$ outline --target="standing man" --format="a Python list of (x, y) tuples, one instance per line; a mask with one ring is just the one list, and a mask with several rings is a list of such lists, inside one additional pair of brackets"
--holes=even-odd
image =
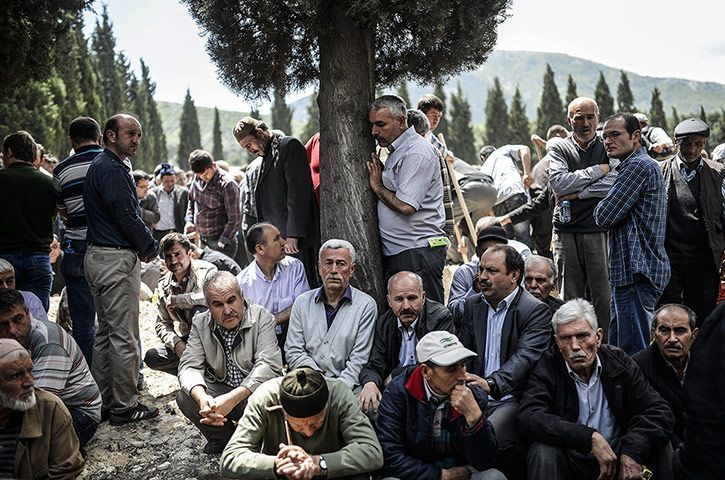
[(706, 123), (696, 118), (683, 120), (675, 129), (675, 140), (679, 148), (677, 155), (660, 163), (667, 191), (667, 221), (665, 239), (665, 247), (671, 266), (671, 277), (660, 299), (659, 304), (683, 303), (694, 310), (699, 320), (703, 321), (715, 307), (720, 285), (720, 269), (725, 246), (723, 213), (725, 198), (723, 187), (725, 183), (725, 168), (722, 164), (701, 158), (701, 154), (711, 130)]
[(131, 115), (119, 114), (112, 117), (105, 124), (103, 137), (106, 148), (95, 159), (88, 170), (83, 192), (83, 198), (88, 226), (87, 233), (88, 249), (84, 261), (86, 277), (93, 296), (99, 324), (94, 351), (92, 372), (101, 391), (104, 410), (110, 413), (111, 424), (117, 425), (148, 419), (158, 415), (158, 408), (143, 406), (139, 401), (138, 383), (140, 363), (139, 326), (140, 263), (155, 258), (158, 252), (158, 244), (144, 224), (139, 213), (138, 197), (131, 175), (130, 158), (136, 154), (142, 134), (141, 124)]
[(285, 241), (285, 252), (299, 259), (304, 264), (309, 284), (313, 286), (319, 285), (315, 268), (320, 240), (319, 209), (315, 195), (307, 153), (303, 144), (296, 137), (284, 136), (278, 131), (270, 131), (265, 123), (250, 117), (244, 117), (235, 126), (233, 132), (238, 143), (251, 154), (262, 157), (262, 162), (247, 193), (253, 199), (250, 203), (257, 212), (250, 212), (257, 222), (266, 221), (277, 227)]
[(667, 211), (666, 188), (664, 179), (657, 163), (649, 157), (640, 143), (641, 132), (637, 118), (628, 113), (612, 115), (605, 122), (603, 136), (607, 156), (620, 161), (617, 178), (611, 190), (595, 209), (595, 221), (600, 227), (609, 229), (610, 277), (612, 292), (612, 313), (608, 341), (631, 355), (647, 347), (652, 317), (657, 300), (667, 284), (670, 276), (670, 264), (664, 247)]
[(4, 197), (3, 207), (0, 211), (0, 256), (12, 264), (14, 269), (17, 288), (34, 293), (41, 301), (45, 310), (48, 311), (52, 281), (52, 272), (49, 254), (53, 236), (52, 225), (56, 207), (52, 176), (38, 171), (34, 166), (38, 149), (31, 135), (24, 131), (19, 131), (5, 137), (3, 143), (3, 168), (0, 172), (0, 191)]
[(596, 134), (599, 117), (598, 106), (594, 100), (581, 96), (570, 103), (568, 109), (568, 121), (572, 128), (572, 134), (549, 149), (547, 155), (550, 159), (549, 180), (553, 192), (561, 200), (570, 200), (570, 219), (561, 216), (561, 208), (556, 208), (554, 214), (554, 256), (561, 279), (560, 286), (565, 301), (575, 298), (591, 298), (599, 324), (604, 329), (606, 342), (610, 310), (611, 291), (608, 280), (609, 276), (607, 258), (607, 232), (595, 223), (593, 213), (597, 204), (608, 192), (616, 177), (606, 153), (602, 139)]
[(161, 163), (161, 169), (159, 172), (160, 184), (152, 190), (156, 196), (158, 201), (160, 217), (155, 226), (153, 233), (155, 240), (160, 241), (166, 234), (174, 232), (183, 233), (185, 222), (185, 215), (188, 208), (188, 191), (185, 187), (176, 185), (176, 172), (173, 166), (167, 163)]
[(376, 155), (372, 153), (372, 161), (367, 162), (370, 186), (378, 198), (378, 216), (382, 246), (384, 276), (386, 280), (395, 273), (406, 270), (413, 271), (422, 277), (425, 291), (432, 300), (443, 302), (444, 298), (442, 276), (448, 240), (444, 232), (445, 216), (443, 201), (443, 186), (438, 154), (428, 141), (416, 133), (413, 127), (408, 128), (406, 119), (407, 113), (405, 102), (397, 96), (385, 95), (375, 100), (369, 108), (369, 120), (372, 126), (372, 134), (380, 147), (387, 147), (390, 153), (384, 166)]

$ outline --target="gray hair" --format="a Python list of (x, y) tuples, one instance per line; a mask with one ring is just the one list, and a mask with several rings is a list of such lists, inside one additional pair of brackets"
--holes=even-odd
[(220, 285), (224, 285), (228, 283), (232, 283), (236, 288), (237, 294), (242, 295), (243, 293), (239, 284), (235, 276), (231, 272), (225, 271), (216, 271), (207, 275), (204, 281), (203, 287), (203, 291), (205, 298), (208, 298), (208, 289), (213, 286)]
[(548, 264), (550, 271), (549, 279), (553, 282), (557, 275), (557, 270), (555, 262), (551, 259), (540, 255), (531, 254), (525, 262), (525, 270), (531, 265), (537, 263), (544, 262)]
[(356, 262), (356, 253), (355, 249), (351, 243), (347, 241), (340, 239), (331, 239), (324, 242), (319, 251), (318, 257), (318, 261), (320, 261), (322, 256), (323, 251), (327, 249), (337, 249), (344, 248), (348, 250), (352, 264)]
[(14, 274), (14, 268), (11, 263), (4, 259), (0, 259), (0, 274), (4, 274), (10, 272)]
[(407, 112), (407, 123), (408, 127), (413, 126), (416, 132), (420, 135), (425, 135), (430, 129), (430, 123), (428, 119), (425, 114), (421, 111), (416, 109), (409, 109)]
[(374, 100), (369, 109), (371, 111), (377, 111), (383, 108), (387, 108), (391, 117), (393, 118), (397, 118), (401, 116), (406, 117), (407, 111), (407, 107), (405, 102), (401, 97), (394, 95), (384, 95)]
[(587, 102), (591, 102), (595, 105), (596, 109), (596, 114), (599, 115), (599, 110), (597, 102), (593, 99), (588, 97), (578, 97), (570, 102), (567, 108), (567, 119), (571, 119), (570, 113), (573, 106), (578, 104)]
[(594, 332), (599, 328), (595, 311), (591, 303), (581, 298), (575, 298), (564, 303), (553, 316), (552, 321), (552, 325), (555, 335), (558, 335), (558, 326), (572, 322), (583, 318), (587, 321)]
[(408, 276), (412, 276), (416, 279), (418, 284), (420, 288), (421, 296), (424, 292), (423, 282), (421, 276), (413, 272), (407, 271), (402, 271), (393, 275), (388, 279), (387, 284), (387, 293), (390, 294), (391, 285), (393, 278), (400, 274), (407, 274)]

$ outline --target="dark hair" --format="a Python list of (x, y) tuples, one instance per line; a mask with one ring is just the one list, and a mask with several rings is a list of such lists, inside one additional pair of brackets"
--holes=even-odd
[(5, 137), (3, 143), (3, 153), (7, 152), (10, 149), (14, 158), (25, 162), (34, 163), (37, 157), (38, 148), (32, 136), (26, 131), (21, 130)]
[(191, 243), (186, 236), (180, 233), (176, 232), (172, 232), (164, 236), (159, 243), (162, 260), (165, 255), (174, 245), (179, 244), (188, 253), (192, 247)]
[(555, 124), (550, 127), (547, 131), (547, 140), (551, 139), (551, 138), (559, 136), (559, 137), (563, 135), (564, 137), (568, 136), (568, 131), (563, 125)]
[(636, 116), (627, 112), (622, 113), (618, 113), (610, 116), (605, 120), (605, 124), (613, 120), (619, 119), (623, 119), (625, 123), (625, 129), (629, 135), (631, 137), (634, 132), (641, 129), (639, 122)]
[(418, 101), (417, 105), (417, 109), (423, 112), (423, 113), (427, 113), (430, 109), (434, 109), (443, 112), (444, 110), (444, 105), (441, 99), (435, 95), (431, 94), (426, 94), (421, 97)]
[(260, 222), (253, 225), (249, 229), (245, 237), (245, 244), (248, 252), (253, 255), (256, 251), (256, 246), (261, 244), (262, 245), (266, 245), (265, 241), (264, 226), (272, 226), (272, 224), (268, 222)]
[(481, 148), (480, 153), (480, 157), (484, 158), (488, 158), (496, 149), (494, 146), (489, 145)]
[(69, 136), (74, 142), (79, 143), (86, 141), (91, 141), (95, 142), (101, 134), (100, 127), (97, 121), (90, 117), (78, 117), (71, 122), (69, 128)]
[(494, 251), (503, 251), (505, 255), (506, 274), (510, 274), (516, 269), (519, 273), (519, 279), (523, 276), (525, 266), (523, 258), (516, 249), (508, 245), (493, 245), (487, 249), (486, 253)]
[(661, 306), (654, 313), (652, 317), (652, 330), (656, 329), (658, 321), (662, 311), (669, 308), (679, 308), (687, 313), (689, 322), (690, 330), (693, 331), (696, 327), (697, 317), (695, 312), (691, 308), (686, 305), (682, 304), (669, 303)]
[(213, 163), (214, 161), (212, 155), (208, 152), (204, 150), (196, 149), (189, 154), (189, 161), (190, 167), (193, 172), (198, 174), (203, 173), (208, 169), (213, 167)]
[(137, 183), (142, 180), (150, 180), (151, 177), (144, 171), (142, 170), (136, 170), (132, 172), (133, 180), (134, 178), (134, 183), (138, 184)]
[(121, 117), (120, 115), (114, 115), (108, 119), (104, 127), (103, 132), (103, 143), (108, 145), (108, 140), (107, 131), (113, 131), (118, 137), (119, 127), (119, 121)]
[(0, 288), (0, 312), (6, 313), (10, 311), (17, 306), (19, 306), (24, 309), (26, 308), (26, 304), (23, 296), (18, 290), (6, 288)]

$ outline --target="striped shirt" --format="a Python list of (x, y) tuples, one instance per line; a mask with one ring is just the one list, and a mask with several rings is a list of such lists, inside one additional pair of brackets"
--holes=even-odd
[(53, 174), (53, 184), (56, 195), (56, 204), (59, 209), (66, 209), (67, 213), (66, 232), (66, 238), (73, 240), (86, 240), (87, 223), (83, 201), (83, 190), (86, 174), (94, 158), (103, 151), (102, 146), (93, 144), (80, 147), (76, 153), (58, 164), (55, 168)]
[(17, 447), (18, 439), (22, 426), (23, 412), (15, 411), (11, 415), (5, 426), (0, 427), (0, 478), (15, 478), (14, 466)]
[(82, 353), (74, 339), (57, 324), (36, 319), (31, 316), (31, 330), (26, 347), (29, 351), (33, 362), (35, 381), (35, 386), (58, 396), (68, 409), (78, 409), (97, 422), (101, 422), (101, 412), (102, 400), (100, 391), (93, 377)]

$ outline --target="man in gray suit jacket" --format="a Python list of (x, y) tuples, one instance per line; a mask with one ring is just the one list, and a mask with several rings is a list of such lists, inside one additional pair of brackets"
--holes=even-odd
[(158, 201), (160, 217), (153, 232), (153, 236), (159, 241), (167, 234), (173, 232), (183, 233), (185, 222), (184, 218), (188, 207), (188, 190), (187, 188), (176, 185), (176, 172), (173, 166), (167, 163), (162, 163), (160, 173), (159, 171), (160, 184), (152, 190)]

